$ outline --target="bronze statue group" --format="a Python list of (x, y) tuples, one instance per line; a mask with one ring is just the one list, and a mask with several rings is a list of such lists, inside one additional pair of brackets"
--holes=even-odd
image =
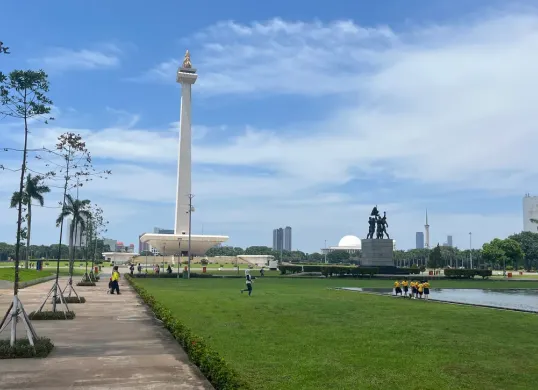
[(390, 237), (386, 230), (388, 227), (386, 212), (385, 211), (382, 218), (380, 215), (376, 205), (373, 209), (369, 218), (369, 232), (366, 239), (373, 239), (376, 233), (376, 239), (382, 239), (386, 236), (387, 239), (390, 239)]

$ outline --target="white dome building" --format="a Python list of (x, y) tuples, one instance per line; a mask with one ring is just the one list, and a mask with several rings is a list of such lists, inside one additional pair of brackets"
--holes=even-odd
[(358, 237), (351, 235), (347, 235), (343, 237), (342, 238), (338, 244), (338, 248), (347, 249), (347, 248), (351, 249), (360, 250), (361, 248), (361, 241)]
[(351, 254), (353, 254), (361, 250), (361, 240), (357, 236), (351, 235), (346, 235), (339, 240), (338, 246), (333, 246), (326, 248), (321, 249), (321, 253), (324, 254), (329, 253), (333, 251), (345, 251)]

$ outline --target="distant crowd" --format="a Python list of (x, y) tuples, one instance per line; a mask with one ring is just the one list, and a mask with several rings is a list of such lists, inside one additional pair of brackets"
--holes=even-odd
[[(430, 291), (431, 286), (429, 281), (415, 281), (413, 280), (409, 282), (407, 279), (400, 281), (398, 280), (394, 282), (394, 296), (401, 296), (408, 298), (414, 299), (428, 299)], [(409, 288), (411, 288), (411, 292), (409, 292)]]

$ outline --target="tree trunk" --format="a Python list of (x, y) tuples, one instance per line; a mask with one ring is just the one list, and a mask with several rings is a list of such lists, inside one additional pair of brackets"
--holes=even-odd
[(25, 269), (29, 269), (29, 258), (30, 250), (31, 230), (31, 199), (29, 199), (27, 207), (28, 207), (27, 222), (27, 233), (26, 254)]
[(77, 224), (74, 218), (73, 219), (71, 229), (71, 252), (69, 262), (69, 276), (72, 277), (73, 273), (74, 261), (76, 249), (75, 245), (75, 241), (77, 236)]

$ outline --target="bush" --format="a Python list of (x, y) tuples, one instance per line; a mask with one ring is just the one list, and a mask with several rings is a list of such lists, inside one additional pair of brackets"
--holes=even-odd
[(31, 346), (28, 339), (16, 340), (15, 345), (11, 348), (9, 340), (0, 340), (0, 359), (27, 358), (44, 358), (51, 352), (54, 346), (50, 339), (46, 338), (38, 338), (34, 340), (34, 347)]
[(90, 287), (96, 286), (95, 282), (89, 281), (82, 281), (75, 284), (78, 286), (89, 286), (87, 287), (92, 286)]
[[(75, 312), (69, 310), (66, 314), (64, 311), (46, 311), (36, 312), (34, 311), (29, 314), (29, 319), (32, 320), (73, 320), (75, 317)], [(67, 314), (67, 319), (66, 317)]]
[[(86, 302), (86, 299), (83, 297), (79, 297), (73, 296), (71, 297), (64, 297), (64, 301), (68, 304), (78, 304), (78, 303), (82, 304)], [(61, 303), (60, 298), (56, 298), (56, 303)]]
[(493, 275), (491, 270), (466, 269), (445, 269), (444, 272), (445, 276), (449, 278), (473, 278), (476, 276), (480, 276), (485, 279)]
[(136, 284), (131, 276), (127, 274), (126, 279), (134, 288), (139, 295), (155, 314), (157, 318), (161, 320), (164, 325), (183, 348), (193, 363), (200, 368), (201, 371), (214, 387), (217, 390), (247, 390), (251, 387), (240, 377), (239, 373), (229, 366), (220, 355), (209, 347), (204, 339), (196, 335), (184, 324), (180, 321), (174, 318), (172, 312), (159, 302), (144, 288)]
[(209, 263), (210, 262), (206, 259), (205, 258), (201, 259), (200, 263), (203, 265), (208, 265)]

